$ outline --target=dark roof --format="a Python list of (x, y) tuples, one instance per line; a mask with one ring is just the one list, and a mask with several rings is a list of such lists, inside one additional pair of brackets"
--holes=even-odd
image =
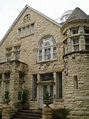
[(89, 19), (89, 16), (79, 8), (77, 6), (72, 13), (66, 21), (66, 23), (77, 20), (85, 20)]

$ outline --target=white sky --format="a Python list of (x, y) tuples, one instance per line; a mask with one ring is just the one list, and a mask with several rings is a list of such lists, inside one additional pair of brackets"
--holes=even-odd
[(72, 10), (76, 8), (74, 7), (79, 7), (85, 12), (87, 13), (85, 14), (89, 14), (89, 7), (88, 0), (0, 0), (0, 40), (1, 40), (11, 25), (14, 21), (21, 11), (25, 6), (26, 4), (30, 6), (44, 14), (53, 19), (60, 18), (63, 13), (67, 10)]

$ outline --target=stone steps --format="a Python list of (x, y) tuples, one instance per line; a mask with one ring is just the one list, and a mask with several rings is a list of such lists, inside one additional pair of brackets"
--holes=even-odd
[(12, 119), (42, 119), (42, 110), (35, 110), (37, 109), (33, 110), (35, 109), (31, 109), (29, 110), (20, 110), (14, 114), (11, 118)]

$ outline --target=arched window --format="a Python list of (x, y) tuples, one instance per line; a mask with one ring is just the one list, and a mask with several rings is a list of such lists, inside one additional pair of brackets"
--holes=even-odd
[(53, 37), (51, 36), (46, 36), (48, 37), (44, 37), (39, 43), (38, 48), (38, 60), (39, 62), (43, 61), (47, 61), (52, 60), (56, 58), (56, 43)]

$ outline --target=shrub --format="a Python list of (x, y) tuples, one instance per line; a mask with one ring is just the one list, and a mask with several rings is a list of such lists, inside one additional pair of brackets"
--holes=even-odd
[(10, 98), (9, 91), (5, 91), (5, 93), (3, 97), (3, 101), (6, 103), (10, 102)]
[(28, 88), (24, 88), (22, 91), (22, 97), (21, 102), (22, 106), (26, 104), (28, 101), (29, 92)]
[(66, 109), (53, 109), (52, 114), (52, 119), (67, 119), (67, 117), (69, 113), (70, 112)]

